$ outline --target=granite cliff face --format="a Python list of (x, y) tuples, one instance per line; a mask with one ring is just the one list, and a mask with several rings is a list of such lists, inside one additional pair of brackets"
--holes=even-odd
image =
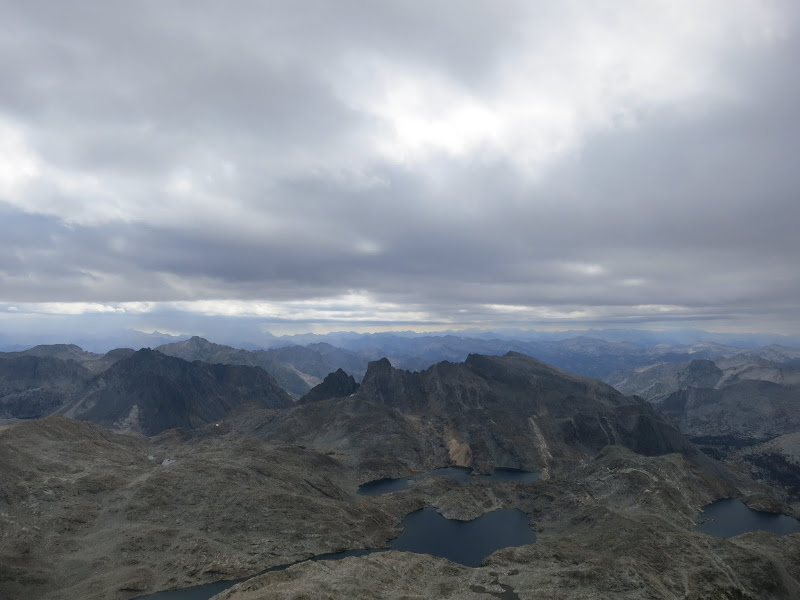
[(210, 364), (198, 361), (189, 362), (148, 349), (143, 349), (118, 362), (90, 382), (80, 397), (58, 411), (66, 416), (90, 421), (112, 428), (131, 430), (153, 435), (170, 428), (194, 428), (223, 419), (235, 409), (243, 405), (253, 404), (265, 408), (285, 408), (292, 405), (291, 397), (261, 368), (235, 365)]

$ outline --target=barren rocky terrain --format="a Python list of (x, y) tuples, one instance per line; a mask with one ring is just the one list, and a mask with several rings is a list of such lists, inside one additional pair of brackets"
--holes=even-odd
[[(693, 531), (702, 506), (720, 497), (740, 497), (757, 509), (792, 513), (781, 490), (761, 485), (699, 453), (693, 445), (643, 401), (626, 397), (605, 384), (566, 373), (514, 352), (504, 357), (471, 356), (464, 364), (442, 363), (420, 374), (397, 370), (383, 360), (371, 364), (361, 387), (351, 396), (308, 401), (289, 408), (237, 407), (223, 421), (146, 436), (55, 416), (0, 428), (0, 596), (10, 599), (129, 599), (153, 591), (248, 576), (325, 553), (362, 548), (385, 548), (406, 514), (429, 505), (448, 518), (468, 520), (500, 507), (523, 510), (537, 534), (536, 544), (499, 550), (475, 570), (434, 557), (393, 551), (329, 562), (305, 562), (245, 581), (218, 596), (232, 600), (271, 598), (795, 598), (800, 594), (800, 535), (748, 534), (724, 541)], [(358, 496), (358, 485), (374, 478), (404, 475), (458, 463), (486, 472), (503, 465), (544, 471), (536, 482), (490, 482), (476, 478), (465, 486), (444, 477), (424, 478), (405, 490), (383, 496)]]
[(0, 595), (5, 598), (128, 598), (145, 591), (245, 575), (321, 553), (357, 547), (380, 545), (393, 534), (393, 528), (407, 509), (372, 510), (372, 502), (356, 502), (353, 497), (357, 484), (334, 457), (299, 448), (220, 434), (184, 439), (174, 433), (155, 438), (114, 433), (97, 426), (57, 416), (7, 427), (0, 431)]

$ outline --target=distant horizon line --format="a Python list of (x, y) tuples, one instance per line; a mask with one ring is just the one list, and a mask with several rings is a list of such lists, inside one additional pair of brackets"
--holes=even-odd
[(566, 341), (584, 337), (611, 343), (626, 343), (644, 347), (661, 345), (686, 346), (705, 343), (725, 345), (735, 348), (749, 349), (774, 345), (800, 349), (800, 336), (788, 334), (761, 333), (714, 332), (701, 329), (589, 328), (583, 329), (547, 330), (528, 328), (470, 328), (429, 331), (416, 331), (407, 329), (367, 332), (344, 330), (324, 333), (308, 332), (276, 335), (268, 331), (251, 332), (246, 337), (238, 332), (199, 331), (192, 333), (175, 333), (152, 329), (127, 328), (93, 334), (75, 332), (19, 334), (9, 334), (0, 330), (0, 351), (22, 351), (38, 346), (70, 344), (91, 352), (105, 352), (117, 348), (155, 347), (168, 343), (185, 341), (197, 337), (216, 344), (233, 347), (254, 349), (276, 347), (268, 342), (293, 342), (297, 345), (303, 345), (315, 340), (330, 340), (333, 346), (344, 342), (343, 337), (358, 338), (395, 335), (410, 338), (451, 336), (462, 339), (472, 339), (488, 342), (493, 340), (525, 343)]

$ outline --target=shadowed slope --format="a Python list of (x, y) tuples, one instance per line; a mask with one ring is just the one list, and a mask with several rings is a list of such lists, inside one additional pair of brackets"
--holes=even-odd
[(116, 363), (104, 373), (94, 379), (84, 395), (62, 411), (65, 415), (111, 427), (136, 430), (151, 435), (174, 427), (194, 428), (222, 419), (239, 406), (252, 403), (265, 408), (285, 408), (292, 405), (292, 400), (267, 372), (256, 367), (189, 362), (148, 349), (142, 349), (130, 357)]

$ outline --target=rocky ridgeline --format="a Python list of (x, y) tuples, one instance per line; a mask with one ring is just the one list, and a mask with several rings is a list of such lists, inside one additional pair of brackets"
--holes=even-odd
[(259, 423), (253, 432), (269, 438), (305, 443), (319, 447), (358, 453), (362, 465), (378, 472), (428, 469), (446, 463), (486, 470), (498, 465), (546, 472), (559, 464), (591, 456), (608, 444), (621, 444), (643, 454), (653, 455), (674, 452), (696, 452), (689, 442), (646, 402), (626, 397), (603, 382), (575, 376), (516, 352), (499, 358), (471, 354), (464, 363), (440, 363), (420, 373), (394, 369), (387, 359), (372, 362), (356, 394), (307, 404)]

